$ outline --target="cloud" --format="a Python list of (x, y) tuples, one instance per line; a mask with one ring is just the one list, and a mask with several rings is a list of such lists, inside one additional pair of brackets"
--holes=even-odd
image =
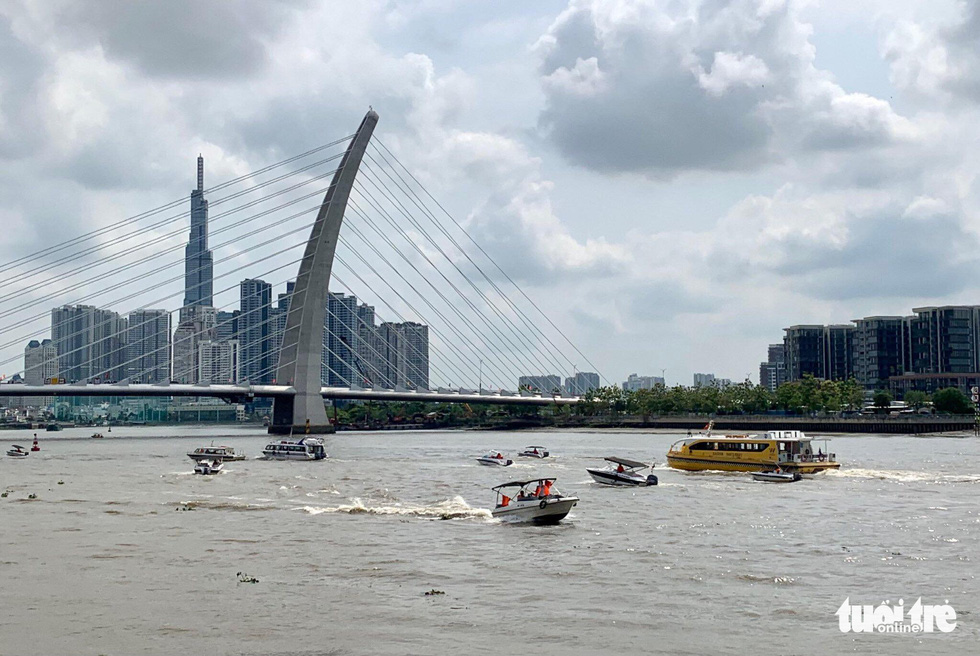
[(968, 0), (956, 4), (959, 11), (953, 18), (944, 18), (942, 12), (937, 12), (940, 18), (931, 15), (918, 19), (900, 19), (895, 21), (883, 40), (881, 47), (882, 53), (890, 65), (892, 83), (918, 100), (928, 102), (963, 102), (975, 105), (980, 99), (980, 4), (975, 0)]
[(541, 128), (570, 162), (602, 172), (641, 172), (654, 177), (668, 177), (685, 170), (747, 170), (780, 161), (793, 153), (889, 144), (915, 136), (914, 129), (883, 100), (844, 91), (828, 74), (815, 68), (815, 50), (810, 41), (811, 27), (800, 19), (794, 2), (661, 2), (646, 0), (625, 5), (611, 0), (573, 0), (536, 44), (546, 104), (538, 120)]

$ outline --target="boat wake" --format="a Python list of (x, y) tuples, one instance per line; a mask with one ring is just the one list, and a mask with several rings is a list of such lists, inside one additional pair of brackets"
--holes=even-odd
[(253, 511), (265, 511), (278, 509), (277, 506), (271, 505), (248, 503), (235, 502), (230, 500), (194, 500), (178, 504), (178, 508), (189, 510), (221, 510), (242, 512)]
[(301, 509), (312, 515), (331, 513), (407, 516), (447, 520), (452, 519), (491, 519), (491, 514), (488, 509), (471, 507), (462, 497), (456, 496), (445, 501), (429, 506), (384, 505), (374, 506), (367, 506), (358, 498), (354, 498), (352, 504), (327, 507), (305, 506)]
[(905, 483), (912, 483), (917, 482), (939, 484), (962, 483), (980, 483), (980, 474), (973, 475), (967, 474), (945, 474), (938, 472), (891, 470), (882, 470), (859, 468), (848, 468), (844, 469), (827, 471), (824, 475), (832, 477), (857, 478), (863, 478), (894, 481)]

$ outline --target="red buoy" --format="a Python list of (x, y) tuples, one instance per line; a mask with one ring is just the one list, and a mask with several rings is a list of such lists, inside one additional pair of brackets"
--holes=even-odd
[(34, 452), (40, 451), (40, 449), (37, 438), (35, 439), (32, 446), (31, 451)]

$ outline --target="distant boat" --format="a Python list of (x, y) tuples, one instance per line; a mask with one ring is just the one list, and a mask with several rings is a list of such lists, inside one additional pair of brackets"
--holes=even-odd
[(219, 462), (245, 460), (246, 457), (244, 453), (236, 450), (232, 447), (228, 446), (216, 446), (212, 445), (205, 447), (199, 447), (186, 454), (190, 458), (196, 461), (207, 460), (213, 460)]
[(94, 433), (91, 437), (93, 439), (101, 439), (105, 437), (102, 435), (104, 434), (96, 432), (98, 433)]
[(327, 457), (322, 440), (318, 438), (308, 437), (298, 441), (284, 440), (268, 444), (263, 450), (264, 456), (269, 459), (282, 460), (321, 460)]
[(529, 457), (542, 459), (549, 457), (549, 453), (544, 446), (527, 446), (524, 451), (520, 452), (518, 455), (522, 457)]
[(775, 471), (755, 472), (751, 474), (753, 479), (757, 481), (764, 482), (786, 483), (798, 481), (802, 479), (802, 475), (798, 472), (784, 472), (780, 470), (773, 470)]
[(29, 452), (19, 445), (12, 445), (11, 449), (7, 450), (6, 455), (12, 457), (18, 458), (27, 457), (29, 454)]
[(505, 458), (500, 452), (491, 452), (477, 458), (477, 460), (480, 464), (488, 466), (508, 466), (513, 464), (513, 460)]
[(47, 424), (46, 427), (46, 431), (52, 432), (61, 431), (62, 427), (58, 424)]

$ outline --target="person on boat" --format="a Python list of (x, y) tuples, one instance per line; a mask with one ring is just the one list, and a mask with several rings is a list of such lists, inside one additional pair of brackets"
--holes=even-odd
[(774, 473), (779, 474), (783, 473), (781, 467), (777, 466), (774, 471)]
[(502, 494), (501, 496), (501, 500), (500, 507), (504, 507), (508, 506), (511, 500), (511, 498), (507, 496)]
[(494, 458), (501, 459), (502, 459), (502, 455), (499, 451)]
[(535, 489), (533, 496), (536, 497), (542, 497), (543, 487), (540, 481), (539, 481)]
[(533, 454), (538, 455), (538, 449), (535, 447), (533, 450)]
[(552, 481), (546, 480), (544, 485), (543, 492), (542, 496), (546, 497), (550, 496), (551, 493)]
[(625, 470), (624, 466), (621, 464), (619, 464), (616, 470), (617, 473), (623, 473)]

